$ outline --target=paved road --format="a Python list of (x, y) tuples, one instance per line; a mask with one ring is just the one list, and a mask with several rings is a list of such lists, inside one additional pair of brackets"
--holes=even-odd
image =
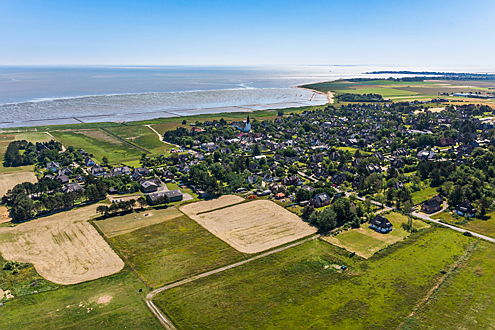
[(149, 293), (146, 297), (146, 303), (148, 307), (166, 329), (172, 330), (176, 329), (172, 322), (152, 301), (156, 295), (162, 292), (194, 281), (198, 279), (202, 278), (228, 270), (245, 264), (264, 257), (277, 253), (302, 244), (315, 239), (319, 237), (319, 235), (313, 235), (304, 239), (291, 244), (262, 253), (251, 258), (222, 267), (217, 269), (199, 274), (158, 288)]
[(473, 237), (474, 236), (479, 238), (490, 242), (495, 243), (495, 239), (484, 235), (480, 234), (461, 228), (445, 223), (442, 222), (436, 219), (434, 219), (427, 215), (422, 213), (417, 212), (413, 212), (412, 215), (419, 218), (436, 223), (443, 226), (457, 231), (462, 233), (467, 232), (471, 233)]

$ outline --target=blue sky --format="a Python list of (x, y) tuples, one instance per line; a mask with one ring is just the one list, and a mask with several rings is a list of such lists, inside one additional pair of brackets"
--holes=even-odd
[(253, 1), (139, 0), (100, 1), (86, 0), (55, 1), (51, 0), (0, 0), (0, 65), (99, 64), (173, 65), (178, 64), (206, 65), (297, 64), (376, 64), (442, 66), (473, 65), (495, 67), (495, 0), (450, 1), (436, 0), (422, 1), (379, 0), (275, 1)]

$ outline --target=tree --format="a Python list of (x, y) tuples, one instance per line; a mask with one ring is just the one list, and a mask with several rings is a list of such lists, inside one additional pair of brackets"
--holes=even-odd
[(140, 196), (137, 200), (137, 202), (140, 206), (141, 209), (144, 209), (144, 207), (147, 203), (146, 202), (146, 198), (144, 196)]
[(318, 215), (316, 219), (316, 225), (319, 229), (320, 231), (325, 232), (329, 231), (335, 228), (338, 224), (337, 219), (337, 215), (333, 208), (329, 207), (318, 213)]
[(107, 216), (108, 214), (108, 206), (104, 205), (101, 205), (97, 207), (96, 212), (101, 214), (103, 216)]
[(105, 166), (108, 165), (108, 159), (105, 155), (102, 159), (102, 161)]

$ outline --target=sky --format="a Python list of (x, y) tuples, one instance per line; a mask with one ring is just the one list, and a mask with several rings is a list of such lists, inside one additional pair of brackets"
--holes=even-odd
[(468, 1), (448, 0), (337, 0), (274, 1), (266, 0), (223, 1), (193, 0), (118, 0), (69, 0), (0, 0), (0, 65), (252, 65), (295, 64), (326, 65), (331, 64), (354, 65), (465, 66), (495, 67), (495, 0), (474, 0)]

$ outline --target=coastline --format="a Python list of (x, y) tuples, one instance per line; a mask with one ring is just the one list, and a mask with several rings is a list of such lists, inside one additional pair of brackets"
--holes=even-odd
[[(266, 98), (270, 93), (271, 88), (261, 89), (257, 89), (263, 93), (267, 102), (257, 103), (251, 103), (249, 98), (245, 98), (245, 103), (239, 105), (239, 100), (234, 98), (231, 105), (216, 105), (212, 103), (199, 104), (195, 107), (186, 105), (187, 100), (184, 101), (185, 107), (161, 105), (163, 106), (156, 105), (150, 106), (144, 103), (141, 107), (132, 105), (137, 111), (130, 111), (124, 108), (120, 109), (111, 109), (112, 100), (108, 100), (106, 96), (96, 96), (109, 104), (108, 113), (95, 113), (95, 111), (84, 114), (77, 113), (69, 114), (65, 111), (63, 112), (68, 115), (55, 116), (51, 118), (40, 118), (26, 119), (15, 121), (5, 117), (3, 121), (0, 120), (0, 129), (7, 129), (42, 126), (74, 124), (82, 124), (108, 122), (120, 123), (125, 122), (131, 122), (163, 118), (184, 117), (199, 115), (226, 113), (253, 112), (257, 111), (293, 108), (308, 106), (319, 106), (327, 104), (329, 101), (328, 97), (315, 99), (316, 94), (324, 96), (324, 94), (310, 89), (295, 86), (286, 90), (297, 89), (303, 89), (311, 92), (312, 94), (304, 96), (296, 93), (290, 98), (287, 96), (275, 94), (272, 98)], [(56, 100), (81, 100), (87, 96), (60, 98), (44, 102), (60, 102)], [(134, 92), (133, 94), (118, 94), (117, 97), (124, 96), (139, 96), (143, 94)], [(232, 88), (227, 90), (217, 90), (213, 93), (219, 93), (232, 91)], [(143, 93), (146, 95), (153, 95), (153, 93)], [(44, 101), (38, 101), (34, 103), (40, 103)], [(40, 111), (45, 109), (34, 109)], [(227, 94), (222, 97), (227, 98)], [(168, 95), (174, 92), (168, 92)], [(234, 89), (237, 91), (242, 89)], [(268, 102), (272, 100), (276, 102)], [(238, 104), (234, 104), (236, 100)]]

